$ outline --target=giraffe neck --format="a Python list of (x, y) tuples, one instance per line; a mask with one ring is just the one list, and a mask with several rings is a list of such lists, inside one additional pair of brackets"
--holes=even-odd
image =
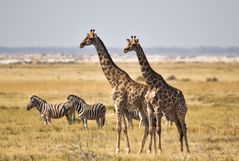
[(121, 83), (122, 80), (125, 80), (125, 78), (130, 79), (127, 73), (126, 73), (122, 70), (114, 63), (107, 50), (101, 39), (98, 37), (97, 37), (95, 42), (94, 45), (97, 51), (100, 61), (101, 66), (104, 73), (111, 86), (111, 87), (115, 87), (117, 84)]
[(152, 87), (156, 87), (159, 88), (166, 84), (166, 83), (162, 76), (154, 71), (151, 67), (147, 59), (141, 46), (139, 45), (141, 44), (138, 44), (135, 51), (136, 51), (136, 52), (139, 62), (143, 76), (145, 79), (147, 84)]

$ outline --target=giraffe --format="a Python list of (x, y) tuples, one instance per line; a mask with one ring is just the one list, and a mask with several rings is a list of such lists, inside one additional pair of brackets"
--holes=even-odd
[(124, 113), (125, 108), (133, 109), (138, 108), (143, 118), (144, 126), (145, 124), (144, 134), (140, 150), (141, 152), (143, 148), (148, 135), (149, 126), (147, 116), (147, 112), (145, 100), (145, 95), (148, 90), (148, 86), (143, 84), (138, 83), (131, 79), (129, 75), (115, 64), (109, 54), (104, 44), (94, 31), (95, 31), (93, 28), (87, 35), (84, 40), (80, 44), (80, 48), (91, 45), (95, 46), (100, 62), (102, 70), (112, 89), (112, 98), (114, 105), (116, 113), (116, 128), (117, 138), (116, 149), (116, 153), (120, 153), (120, 139), (122, 127), (123, 124), (123, 131), (126, 137), (127, 149), (127, 153), (130, 153), (130, 147), (127, 129), (126, 121)]
[[(159, 140), (158, 145), (160, 153), (162, 149), (161, 146), (161, 118), (163, 115), (163, 113), (167, 114), (170, 116), (172, 116), (178, 130), (179, 134), (180, 148), (181, 152), (183, 152), (183, 139), (184, 137), (186, 148), (189, 153), (189, 149), (187, 137), (187, 130), (185, 120), (187, 109), (186, 102), (182, 91), (176, 88), (171, 86), (164, 80), (162, 76), (154, 71), (151, 67), (148, 61), (140, 44), (138, 39), (136, 39), (136, 36), (131, 36), (131, 39), (127, 39), (128, 44), (124, 51), (126, 53), (130, 51), (135, 51), (139, 62), (142, 74), (145, 79), (146, 83), (151, 87), (145, 96), (147, 101), (147, 108), (149, 121), (149, 125), (150, 143), (151, 144), (153, 130), (152, 127), (152, 111), (154, 110), (156, 114), (157, 124), (156, 131), (158, 135)], [(151, 148), (148, 149), (151, 150)]]

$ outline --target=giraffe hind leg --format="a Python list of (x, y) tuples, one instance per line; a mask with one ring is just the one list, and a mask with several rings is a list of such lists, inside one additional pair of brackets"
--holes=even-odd
[(122, 116), (118, 111), (116, 111), (117, 117), (117, 121), (116, 119), (117, 123), (116, 125), (117, 137), (117, 142), (116, 149), (116, 153), (119, 153), (120, 151), (120, 139), (122, 127), (121, 128)]
[[(190, 153), (189, 146), (188, 146), (187, 131), (186, 125), (184, 117), (179, 117), (179, 121), (182, 128), (182, 131), (185, 142), (186, 148), (188, 153)], [(182, 141), (183, 143), (183, 139), (182, 137)]]
[(123, 131), (125, 135), (126, 139), (127, 147), (126, 151), (127, 149), (127, 153), (130, 153), (130, 147), (128, 133), (126, 120), (124, 114), (123, 117)]
[(175, 118), (175, 124), (177, 128), (179, 133), (180, 147), (180, 151), (183, 152), (183, 132), (179, 119), (175, 113), (174, 117), (175, 115), (174, 120)]
[(145, 143), (147, 139), (149, 132), (149, 124), (148, 119), (146, 115), (142, 109), (139, 109), (142, 116), (142, 121), (144, 124), (144, 135), (142, 141), (141, 147), (137, 154), (138, 154), (139, 156), (140, 152), (141, 154), (144, 148)]

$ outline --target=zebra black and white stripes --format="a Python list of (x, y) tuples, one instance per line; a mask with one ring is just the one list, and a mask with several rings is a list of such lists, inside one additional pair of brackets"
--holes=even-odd
[(133, 129), (133, 122), (132, 124), (133, 119), (135, 120), (139, 120), (139, 127), (141, 126), (143, 118), (138, 109), (130, 110), (126, 108), (124, 109), (124, 113), (127, 119), (128, 123), (128, 127)]
[(83, 120), (84, 128), (87, 129), (88, 129), (87, 119), (88, 120), (96, 120), (98, 127), (101, 128), (104, 126), (105, 122), (106, 107), (101, 103), (97, 103), (92, 105), (88, 105), (83, 99), (77, 96), (73, 95), (69, 95), (67, 99), (68, 99), (68, 103), (66, 105), (68, 108), (73, 107), (77, 112), (81, 120)]
[(60, 118), (64, 116), (66, 116), (67, 119), (69, 124), (73, 123), (72, 122), (72, 116), (73, 116), (75, 111), (73, 107), (66, 108), (65, 103), (55, 104), (50, 104), (48, 103), (43, 99), (37, 96), (33, 95), (30, 99), (30, 103), (27, 106), (27, 110), (29, 110), (33, 108), (34, 107), (36, 107), (39, 112), (40, 112), (41, 116), (44, 120), (45, 125), (46, 124), (50, 124), (51, 122), (51, 118)]

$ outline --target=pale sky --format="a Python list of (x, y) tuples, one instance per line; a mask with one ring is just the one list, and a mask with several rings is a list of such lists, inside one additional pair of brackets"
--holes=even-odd
[(107, 47), (118, 47), (123, 48), (127, 44), (125, 39), (135, 34), (143, 47), (169, 47), (173, 46), (182, 47), (213, 46), (219, 46), (223, 47), (232, 46), (239, 46), (239, 0), (143, 0), (70, 0), (0, 0), (0, 46), (13, 47), (39, 46), (42, 47), (56, 46), (71, 47), (77, 47), (88, 31), (92, 28), (96, 29), (96, 32), (101, 38)]

